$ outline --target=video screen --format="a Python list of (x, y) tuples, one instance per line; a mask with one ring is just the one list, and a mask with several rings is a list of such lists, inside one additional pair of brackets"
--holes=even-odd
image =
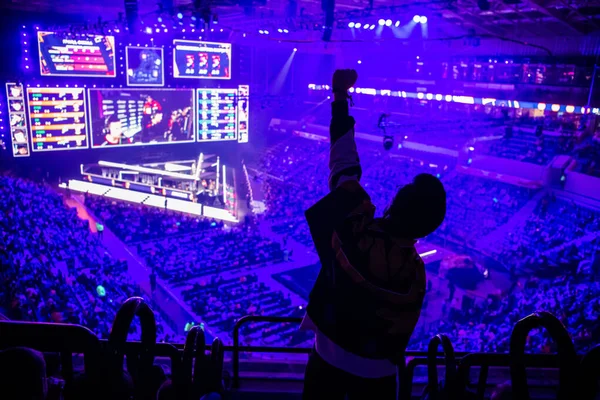
[(207, 141), (218, 141), (237, 140), (237, 106), (236, 108), (237, 89), (197, 89), (197, 94), (198, 102), (197, 106), (198, 118), (198, 141), (202, 142)]
[(249, 85), (239, 85), (238, 88), (237, 106), (238, 128), (238, 143), (247, 143), (249, 134)]
[(164, 86), (164, 64), (163, 49), (156, 47), (140, 47), (129, 46), (126, 48), (127, 86)]
[(116, 77), (115, 58), (115, 42), (113, 36), (94, 35), (80, 36), (69, 34), (49, 32), (38, 32), (38, 41), (40, 64), (40, 71), (42, 76), (71, 76), (94, 77)]
[(8, 104), (8, 113), (10, 125), (11, 142), (12, 146), (12, 152), (14, 157), (26, 157), (30, 155), (25, 113), (26, 109), (23, 89), (23, 85), (19, 83), (10, 83), (6, 83), (6, 88)]
[(86, 120), (86, 113), (85, 90), (81, 88), (27, 88), (28, 111), (32, 138), (32, 151), (49, 151), (73, 149), (83, 149), (88, 148), (88, 142)]
[(194, 142), (194, 89), (98, 89), (89, 89), (90, 116), (93, 147), (114, 146), (123, 146), (160, 144)]
[(231, 44), (227, 43), (222, 43), (180, 40), (174, 40), (173, 59), (174, 59), (173, 68), (175, 78), (227, 79), (231, 79)]

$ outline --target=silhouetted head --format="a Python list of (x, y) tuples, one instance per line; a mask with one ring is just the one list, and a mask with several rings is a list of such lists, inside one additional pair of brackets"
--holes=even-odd
[(418, 174), (412, 182), (404, 186), (398, 191), (393, 200), (384, 213), (384, 218), (386, 230), (395, 236), (411, 239), (422, 238), (434, 232), (443, 222), (446, 212), (446, 193), (442, 183), (439, 179), (429, 174)]
[(0, 386), (3, 392), (2, 399), (42, 400), (46, 398), (47, 391), (46, 372), (46, 367), (43, 355), (39, 352), (28, 348), (10, 348), (0, 352)]

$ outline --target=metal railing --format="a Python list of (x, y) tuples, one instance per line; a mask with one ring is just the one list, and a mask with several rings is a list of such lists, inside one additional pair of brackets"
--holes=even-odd
[[(233, 345), (231, 349), (232, 353), (232, 384), (233, 388), (239, 388), (239, 355), (240, 351), (247, 352), (274, 353), (303, 354), (309, 354), (312, 350), (312, 348), (298, 348), (262, 346), (240, 346), (240, 329), (242, 325), (252, 322), (286, 323), (300, 324), (303, 318), (297, 317), (256, 316), (244, 316), (235, 322), (233, 334)], [(228, 350), (227, 346), (225, 349)]]

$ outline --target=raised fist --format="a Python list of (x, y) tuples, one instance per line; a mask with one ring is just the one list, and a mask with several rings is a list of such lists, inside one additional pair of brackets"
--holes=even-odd
[(354, 86), (358, 78), (358, 75), (356, 71), (352, 69), (344, 69), (340, 70), (336, 70), (333, 75), (332, 82), (332, 88), (334, 92), (341, 92), (345, 93), (353, 86)]

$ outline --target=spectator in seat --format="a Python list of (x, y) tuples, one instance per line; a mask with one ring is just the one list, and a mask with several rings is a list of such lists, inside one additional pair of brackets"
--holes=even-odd
[(374, 218), (375, 209), (369, 196), (359, 183), (362, 171), (354, 137), (354, 119), (349, 116), (347, 91), (356, 83), (357, 75), (354, 70), (337, 70), (333, 77), (334, 98), (330, 128), (330, 166), (329, 186), (331, 193), (308, 210), (306, 214), (313, 238), (323, 266), (310, 295), (307, 313), (301, 327), (315, 331), (316, 337), (314, 351), (309, 357), (305, 375), (303, 398), (307, 400), (318, 399), (373, 399), (384, 400), (396, 398), (396, 367), (403, 364), (406, 347), (419, 318), (427, 285), (424, 265), (415, 248), (416, 239), (428, 235), (442, 224), (446, 210), (446, 195), (442, 182), (428, 174), (417, 175), (412, 182), (399, 190), (381, 218)]

